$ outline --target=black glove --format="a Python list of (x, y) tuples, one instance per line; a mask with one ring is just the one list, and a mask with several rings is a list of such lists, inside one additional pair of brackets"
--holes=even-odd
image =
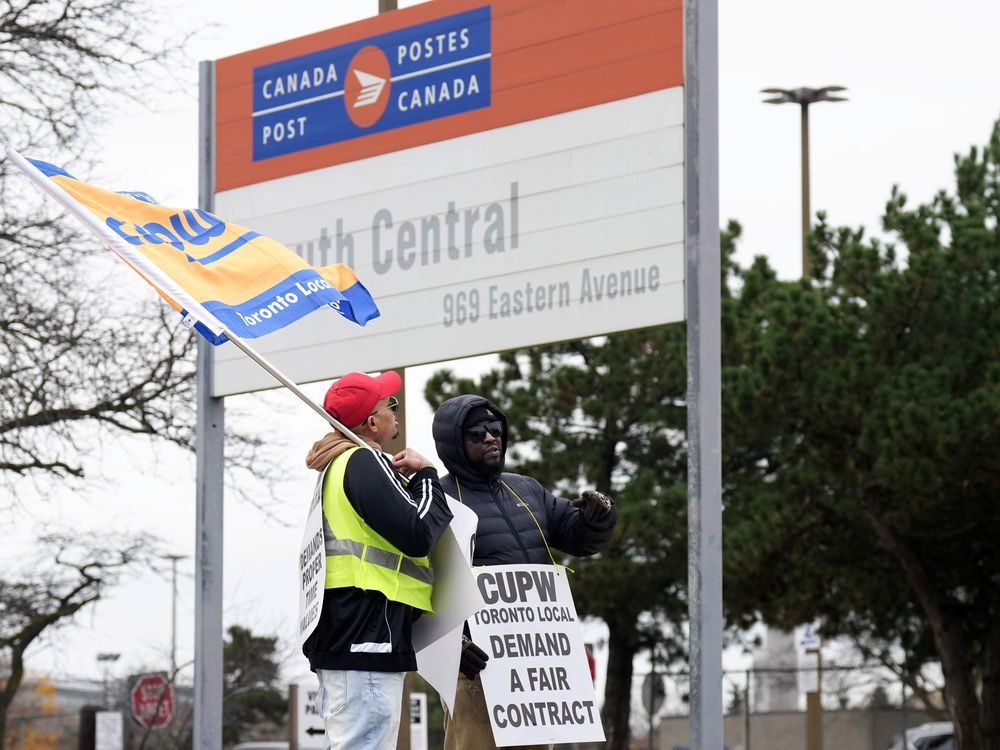
[(469, 680), (474, 680), (479, 673), (484, 669), (489, 658), (487, 654), (470, 639), (463, 634), (462, 639), (463, 648), (461, 654), (459, 669)]
[(592, 523), (600, 523), (606, 520), (610, 515), (614, 506), (612, 499), (603, 493), (593, 490), (587, 490), (582, 493), (580, 497), (570, 502), (576, 507), (580, 508), (587, 522)]

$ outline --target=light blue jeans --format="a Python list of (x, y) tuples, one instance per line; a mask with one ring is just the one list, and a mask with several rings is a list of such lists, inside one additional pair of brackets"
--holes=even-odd
[(344, 670), (321, 670), (317, 671), (319, 689), (316, 700), (316, 708), (325, 723), (327, 747), (333, 750), (395, 750), (399, 731), (405, 673)]

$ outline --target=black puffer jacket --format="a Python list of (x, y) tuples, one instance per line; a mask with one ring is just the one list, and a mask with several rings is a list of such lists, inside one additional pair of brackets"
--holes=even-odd
[[(474, 553), (474, 565), (489, 565), (525, 563), (546, 564), (551, 562), (545, 545), (574, 556), (589, 556), (601, 550), (610, 539), (616, 518), (616, 511), (598, 525), (590, 525), (579, 510), (568, 501), (554, 496), (532, 478), (502, 471), (508, 436), (506, 416), (490, 401), (480, 396), (464, 395), (447, 400), (437, 411), (433, 421), (433, 434), (438, 455), (450, 473), (440, 480), (443, 490), (476, 512), (479, 517)], [(485, 406), (496, 413), (504, 426), (501, 460), (496, 473), (488, 477), (473, 471), (465, 456), (462, 425), (468, 413), (477, 406)], [(530, 512), (521, 505), (521, 500), (529, 506)]]

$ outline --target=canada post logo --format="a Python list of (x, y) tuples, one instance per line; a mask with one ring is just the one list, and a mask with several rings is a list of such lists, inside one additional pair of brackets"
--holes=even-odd
[(490, 5), (253, 69), (253, 161), (257, 161), (489, 106), (491, 98), (491, 7)]

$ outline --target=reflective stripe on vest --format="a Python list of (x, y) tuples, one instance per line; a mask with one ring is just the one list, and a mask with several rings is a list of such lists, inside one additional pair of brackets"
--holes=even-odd
[(323, 505), (324, 537), (327, 560), (326, 588), (351, 587), (380, 591), (390, 600), (402, 602), (426, 611), (432, 611), (430, 600), (434, 575), (427, 557), (414, 558), (408, 557), (367, 525), (354, 509), (344, 492), (343, 481), (348, 459), (359, 448), (352, 448), (339, 455), (328, 467), (324, 476)]
[(368, 562), (392, 570), (398, 569), (404, 574), (431, 585), (434, 579), (433, 569), (429, 567), (422, 567), (416, 564), (409, 558), (403, 555), (372, 547), (365, 548), (363, 543), (347, 539), (336, 539), (330, 529), (329, 536), (325, 536), (325, 545), (327, 558), (339, 555), (350, 555), (363, 559)]

